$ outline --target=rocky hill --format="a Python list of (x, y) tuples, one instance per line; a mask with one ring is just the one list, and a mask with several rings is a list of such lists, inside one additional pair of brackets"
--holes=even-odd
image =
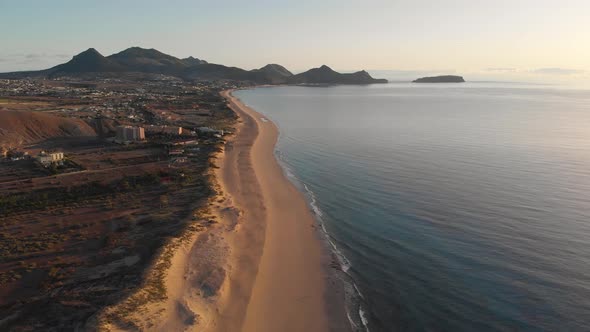
[(188, 66), (194, 66), (202, 64), (206, 64), (208, 63), (207, 61), (192, 57), (193, 56), (188, 57), (181, 60)]
[(302, 73), (292, 76), (287, 79), (287, 82), (293, 84), (362, 84), (383, 83), (387, 83), (387, 80), (381, 79), (374, 79), (365, 71), (344, 74), (336, 72), (326, 65), (324, 65), (318, 68), (314, 68)]
[(287, 82), (288, 78), (293, 76), (293, 74), (283, 66), (276, 64), (269, 64), (259, 69), (257, 69), (250, 71), (255, 75), (257, 74), (261, 77), (259, 78), (267, 81), (271, 84), (283, 84)]
[(48, 68), (49, 75), (54, 75), (78, 73), (99, 72), (120, 72), (125, 70), (124, 66), (110, 59), (105, 57), (93, 48), (91, 48), (75, 56), (68, 62), (49, 69)]
[(180, 74), (184, 70), (191, 65), (184, 61), (175, 57), (163, 53), (154, 49), (145, 49), (137, 47), (132, 47), (120, 52), (112, 55), (107, 58), (124, 67), (126, 71), (149, 73), (172, 74)]
[(45, 113), (24, 111), (0, 111), (0, 146), (8, 147), (39, 142), (50, 138), (76, 136), (95, 136), (96, 133), (92, 126), (82, 120), (61, 117)]

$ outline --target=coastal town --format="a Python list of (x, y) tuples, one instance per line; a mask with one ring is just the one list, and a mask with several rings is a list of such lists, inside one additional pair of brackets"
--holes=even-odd
[[(1, 327), (22, 331), (39, 330), (75, 330), (84, 324), (103, 307), (117, 302), (141, 284), (146, 267), (170, 237), (177, 237), (189, 231), (204, 231), (216, 222), (202, 213), (216, 190), (211, 175), (217, 153), (223, 151), (227, 137), (233, 134), (236, 118), (219, 91), (242, 87), (246, 84), (228, 81), (210, 82), (188, 82), (162, 77), (148, 81), (113, 79), (77, 80), (68, 78), (0, 80), (0, 307)], [(165, 296), (162, 288), (154, 280), (152, 297)]]
[[(303, 197), (285, 176), (273, 153), (279, 134), (275, 124), (241, 102), (232, 92), (244, 88), (284, 85), (326, 87), (334, 85), (385, 84), (388, 80), (374, 78), (366, 71), (340, 73), (325, 65), (295, 74), (275, 62), (253, 70), (213, 63), (193, 57), (179, 58), (154, 49), (133, 46), (105, 57), (93, 47), (77, 54), (68, 61), (46, 69), (0, 73), (0, 331), (120, 331), (199, 331), (213, 323), (217, 331), (259, 331), (257, 325), (263, 321), (268, 331), (278, 331), (287, 321), (293, 331), (327, 329), (324, 298), (302, 303), (295, 299), (333, 292), (330, 330), (349, 331), (343, 279), (334, 256), (323, 250), (315, 220)], [(250, 309), (262, 313), (281, 308), (272, 320), (261, 314), (242, 319)], [(284, 284), (292, 285), (276, 299), (265, 298)], [(273, 273), (272, 281), (263, 277)], [(290, 247), (303, 245), (295, 252)]]
[[(278, 63), (248, 70), (209, 62), (192, 57), (180, 58), (151, 49), (134, 46), (106, 57), (92, 47), (72, 57), (69, 61), (44, 70), (0, 73), (0, 331), (198, 331), (211, 326), (216, 331), (258, 331), (257, 325), (263, 321), (269, 331), (277, 331), (287, 321), (293, 330), (349, 330), (345, 309), (344, 276), (340, 275), (335, 258), (322, 249), (314, 218), (303, 197), (285, 176), (273, 154), (279, 128), (231, 94), (236, 89), (287, 84), (320, 87), (338, 84), (386, 84), (386, 79), (376, 79), (366, 72), (340, 73), (324, 65), (295, 75)], [(302, 297), (311, 298), (326, 291), (337, 295), (330, 299), (334, 319), (326, 320), (322, 297), (306, 303), (294, 300)], [(246, 317), (246, 312), (254, 307), (260, 313), (282, 307), (273, 319), (260, 315)], [(289, 283), (277, 300), (264, 297)], [(273, 273), (272, 281), (261, 277)], [(290, 248), (303, 245), (297, 252)]]
[(590, 332), (590, 60), (590, 0), (424, 1), (142, 1), (0, 0), (0, 232), (0, 332)]

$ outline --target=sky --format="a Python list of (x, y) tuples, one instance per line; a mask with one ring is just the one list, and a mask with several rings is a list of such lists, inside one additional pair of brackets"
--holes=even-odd
[(484, 0), (409, 1), (386, 0), (319, 0), (311, 1), (255, 0), (193, 1), (111, 0), (92, 1), (72, 0), (0, 0), (0, 72), (22, 70), (43, 69), (68, 61), (74, 55), (92, 47), (106, 56), (132, 46), (151, 48), (179, 57), (193, 56), (211, 62), (251, 69), (261, 67), (268, 63), (278, 63), (295, 72), (325, 64), (337, 70), (387, 70), (393, 79), (425, 74), (460, 74), (474, 79), (539, 81), (548, 80), (568, 81), (590, 80), (590, 0)]

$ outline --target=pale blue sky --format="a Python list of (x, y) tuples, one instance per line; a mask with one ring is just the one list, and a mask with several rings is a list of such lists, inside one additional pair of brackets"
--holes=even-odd
[(294, 71), (327, 64), (338, 70), (381, 69), (434, 73), (443, 72), (467, 74), (483, 78), (533, 78), (588, 79), (590, 70), (590, 1), (518, 0), (381, 1), (377, 0), (274, 1), (193, 1), (111, 0), (91, 1), (57, 0), (47, 1), (17, 0), (0, 0), (0, 71), (5, 71), (46, 68), (68, 60), (75, 54), (93, 46), (106, 56), (131, 46), (152, 47), (179, 57), (194, 56), (212, 62), (252, 69), (271, 63), (279, 63)]

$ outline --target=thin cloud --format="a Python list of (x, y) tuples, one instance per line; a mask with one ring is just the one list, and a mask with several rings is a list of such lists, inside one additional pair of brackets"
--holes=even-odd
[(23, 57), (28, 60), (38, 59), (47, 56), (44, 54), (36, 54), (32, 53), (34, 54), (27, 54)]
[(372, 75), (384, 77), (393, 80), (400, 80), (415, 79), (420, 77), (450, 74), (455, 74), (458, 72), (454, 69), (443, 69), (421, 70), (398, 70), (392, 69), (390, 70), (368, 70)]
[(555, 75), (576, 75), (583, 74), (586, 72), (583, 70), (553, 67), (551, 68), (541, 68), (533, 70), (532, 72), (536, 74)]
[(71, 55), (63, 54), (34, 53), (14, 53), (10, 54), (0, 54), (0, 62), (5, 62), (3, 63), (11, 62), (15, 64), (25, 64), (39, 62), (52, 62), (71, 58)]
[(0, 53), (0, 72), (18, 71), (25, 70), (36, 70), (45, 69), (67, 61), (71, 59), (72, 55), (61, 53), (43, 53), (45, 52), (35, 53), (33, 52), (29, 53), (10, 52), (12, 53)]
[(488, 68), (484, 69), (487, 71), (494, 72), (516, 72), (517, 70), (516, 68), (504, 67), (493, 67), (492, 68)]
[(58, 54), (38, 53), (28, 53), (30, 54), (26, 54), (20, 55), (20, 57), (28, 60), (47, 59), (59, 59), (70, 58), (71, 56), (72, 55), (62, 54)]
[[(405, 69), (370, 69), (370, 68), (366, 71), (375, 72), (385, 73), (402, 74), (417, 74), (440, 73), (455, 73), (458, 71), (455, 69), (421, 69), (417, 70)], [(346, 70), (339, 68), (339, 71), (344, 72), (353, 72), (359, 70)]]
[(429, 73), (448, 72), (455, 72), (455, 70), (454, 69), (440, 70), (442, 69), (424, 70), (397, 70), (393, 69), (391, 70), (374, 70), (372, 71), (388, 72), (398, 74), (420, 74)]

